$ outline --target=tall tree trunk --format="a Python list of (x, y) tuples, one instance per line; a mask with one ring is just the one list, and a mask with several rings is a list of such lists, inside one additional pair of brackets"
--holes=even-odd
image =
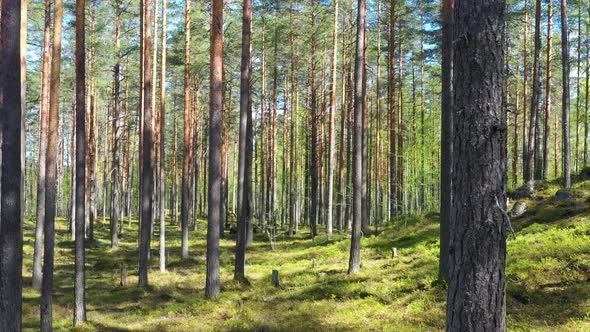
[(397, 155), (396, 153), (397, 161), (397, 172), (396, 179), (397, 177), (396, 197), (399, 213), (406, 213), (404, 187), (404, 152), (403, 148), (404, 142), (403, 109), (403, 56), (403, 49), (402, 44), (403, 40), (400, 37), (398, 56), (398, 81), (399, 85), (398, 94), (397, 131)]
[(343, 24), (342, 42), (343, 46), (341, 67), (342, 73), (341, 107), (340, 124), (339, 156), (338, 181), (338, 208), (337, 227), (339, 232), (343, 231), (345, 221), (346, 197), (345, 174), (345, 147), (346, 129), (345, 124), (348, 117), (348, 109), (346, 106), (347, 76), (348, 78), (347, 65), (346, 50), (344, 49), (345, 45), (346, 36), (345, 32), (347, 27), (345, 20)]
[(191, 148), (191, 116), (190, 74), (190, 30), (191, 24), (190, 17), (191, 11), (190, 4), (190, 0), (185, 0), (185, 51), (184, 58), (185, 62), (184, 67), (184, 136), (182, 182), (181, 195), (181, 218), (182, 240), (181, 258), (188, 258), (189, 242), (189, 224), (190, 178)]
[(33, 262), (32, 283), (33, 288), (40, 290), (42, 282), (43, 235), (44, 233), (45, 208), (46, 198), (46, 160), (48, 133), (48, 118), (50, 98), (50, 73), (51, 69), (50, 64), (51, 52), (50, 48), (51, 36), (51, 0), (45, 0), (45, 7), (44, 32), (44, 39), (42, 57), (41, 100), (39, 126), (39, 146), (37, 192), (37, 200), (35, 238)]
[(553, 40), (552, 36), (553, 22), (553, 10), (552, 1), (548, 1), (548, 19), (547, 34), (546, 75), (545, 98), (545, 112), (543, 136), (543, 179), (547, 180), (550, 167), (549, 165), (550, 155), (550, 132), (551, 126), (550, 122), (551, 116), (551, 104), (552, 72), (552, 64), (553, 60), (552, 51), (552, 44)]
[(375, 97), (376, 103), (376, 118), (375, 141), (375, 159), (374, 166), (375, 175), (374, 173), (375, 183), (375, 201), (374, 224), (377, 228), (381, 220), (381, 213), (382, 209), (381, 204), (381, 170), (380, 166), (381, 160), (381, 136), (380, 138), (381, 125), (381, 67), (381, 0), (377, 0), (377, 50), (378, 48), (376, 63), (376, 93)]
[(278, 19), (278, 8), (275, 14), (275, 25), (273, 65), (273, 102), (271, 119), (269, 153), (269, 174), (268, 178), (269, 184), (269, 200), (270, 222), (276, 230), (276, 196), (277, 190), (276, 186), (277, 182), (277, 124), (278, 102), (278, 40), (279, 36)]
[(316, 0), (311, 0), (311, 29), (312, 33), (311, 37), (310, 54), (311, 59), (310, 66), (310, 95), (311, 129), (310, 164), (310, 197), (311, 201), (310, 210), (310, 222), (311, 234), (312, 240), (317, 234), (317, 226), (319, 209), (318, 206), (318, 191), (319, 187), (318, 182), (319, 175), (318, 164), (318, 140), (319, 134), (317, 126), (319, 118), (317, 108), (317, 89), (315, 75), (316, 77), (316, 66), (317, 66), (315, 57), (316, 45), (316, 18), (317, 14), (315, 8), (316, 4)]
[(171, 200), (172, 224), (175, 225), (177, 224), (177, 211), (178, 213), (177, 205), (177, 189), (178, 185), (177, 174), (178, 170), (177, 161), (177, 157), (178, 145), (177, 140), (178, 130), (177, 126), (176, 95), (175, 93), (173, 97), (174, 103), (173, 110), (173, 136), (172, 159), (172, 177), (171, 196)]
[[(26, 184), (26, 144), (22, 144), (22, 142), (26, 142), (26, 114), (27, 110), (26, 106), (27, 84), (27, 56), (26, 56), (28, 28), (28, 1), (21, 1), (20, 18), (20, 62), (21, 106), (22, 110), (21, 119), (21, 215), (23, 219), (26, 215), (26, 202), (25, 200), (27, 196), (25, 192)], [(0, 155), (0, 168), (1, 166), (1, 157)], [(1, 0), (0, 2), (0, 8), (1, 6)]]
[(160, 223), (159, 246), (159, 268), (161, 272), (165, 272), (166, 268), (165, 221), (165, 202), (166, 168), (165, 139), (166, 93), (165, 89), (166, 83), (166, 55), (167, 19), (166, 15), (167, 7), (167, 0), (162, 0), (162, 24), (161, 47), (160, 82), (160, 114), (159, 123), (160, 127), (159, 162), (159, 203)]
[(266, 68), (265, 37), (265, 21), (264, 10), (261, 11), (262, 28), (261, 37), (262, 41), (261, 50), (261, 93), (260, 97), (261, 101), (260, 131), (259, 148), (260, 160), (259, 164), (260, 172), (260, 187), (259, 191), (260, 199), (259, 217), (260, 225), (264, 231), (265, 228), (265, 222), (267, 205), (266, 202), (266, 195), (267, 191), (265, 174), (267, 176), (265, 169), (266, 165), (265, 155), (265, 142), (266, 144), (265, 136), (266, 132), (265, 128), (266, 114)]
[(362, 129), (363, 111), (363, 82), (365, 78), (363, 74), (365, 65), (364, 60), (366, 16), (366, 0), (358, 0), (358, 4), (355, 63), (354, 84), (354, 159), (353, 171), (354, 173), (353, 180), (353, 220), (351, 246), (348, 273), (353, 274), (357, 272), (360, 268), (360, 252), (362, 213), (362, 159), (363, 133)]
[(328, 196), (327, 200), (328, 206), (328, 212), (326, 230), (328, 238), (331, 236), (333, 224), (333, 202), (334, 180), (334, 174), (335, 152), (336, 148), (335, 139), (335, 122), (336, 104), (337, 64), (338, 28), (338, 0), (334, 0), (333, 38), (332, 42), (333, 44), (331, 68), (330, 99), (329, 137), (329, 146), (328, 151), (329, 155), (328, 160)]
[(252, 207), (252, 117), (250, 101), (251, 62), (252, 38), (251, 23), (252, 25), (252, 0), (244, 0), (243, 5), (242, 28), (241, 74), (240, 87), (240, 111), (239, 144), (238, 185), (238, 229), (236, 243), (236, 253), (234, 273), (234, 279), (239, 280), (245, 278), (245, 259), (249, 224), (251, 223)]
[(562, 127), (563, 135), (563, 184), (565, 188), (571, 187), (570, 160), (571, 149), (570, 144), (570, 89), (569, 85), (570, 77), (569, 50), (568, 36), (569, 34), (568, 28), (567, 7), (567, 0), (561, 0), (561, 22), (562, 44), (562, 82), (563, 86), (562, 103)]
[[(503, 48), (504, 44), (505, 22), (504, 16), (505, 2), (501, 0), (479, 0), (469, 2), (457, 1), (454, 11), (455, 18), (453, 46), (453, 87), (455, 115), (453, 119), (454, 137), (452, 194), (454, 203), (452, 211), (453, 221), (450, 225), (449, 278), (446, 324), (447, 331), (502, 331), (506, 330), (505, 313), (505, 274), (506, 240), (508, 221), (502, 212), (506, 207), (506, 142), (507, 138), (506, 113), (503, 107), (503, 98), (505, 77)], [(484, 90), (489, 93), (480, 94)]]
[(152, 91), (153, 87), (152, 80), (152, 62), (153, 58), (150, 56), (152, 51), (152, 34), (151, 30), (152, 18), (152, 0), (144, 0), (145, 26), (146, 28), (143, 34), (145, 47), (144, 50), (144, 79), (143, 84), (144, 104), (143, 127), (142, 165), (141, 176), (141, 188), (140, 192), (141, 200), (141, 214), (139, 242), (139, 287), (146, 287), (148, 284), (148, 257), (150, 249), (150, 227), (152, 223), (152, 208), (153, 174), (152, 141), (153, 137), (152, 128)]
[(296, 103), (298, 88), (296, 85), (295, 63), (296, 59), (295, 56), (293, 20), (293, 0), (291, 0), (289, 10), (289, 32), (290, 54), (291, 65), (290, 90), (291, 95), (290, 102), (290, 111), (289, 150), (289, 232), (289, 236), (293, 236), (297, 223), (296, 214), (297, 216), (297, 199), (296, 192), (297, 182), (296, 175), (298, 166), (295, 152), (297, 148), (295, 132), (296, 128)]
[(391, 0), (390, 7), (389, 37), (388, 56), (388, 80), (390, 83), (388, 89), (388, 110), (389, 154), (389, 203), (389, 219), (390, 219), (397, 214), (397, 207), (395, 194), (396, 192), (396, 172), (396, 133), (395, 94), (395, 28), (396, 24), (395, 9), (395, 0)]
[(1, 168), (0, 221), (2, 228), (0, 235), (0, 288), (0, 331), (20, 331), (22, 327), (22, 252), (23, 236), (22, 230), (23, 220), (21, 207), (22, 201), (22, 140), (22, 115), (23, 107), (21, 97), (21, 43), (19, 31), (21, 22), (21, 0), (2, 0), (1, 7), (2, 18), (0, 22), (0, 38), (2, 45), (0, 52), (0, 94), (4, 97), (0, 99), (1, 142)]
[(53, 278), (54, 262), (55, 226), (57, 183), (57, 151), (59, 123), (59, 109), (61, 53), (61, 48), (63, 17), (63, 0), (54, 0), (54, 24), (52, 44), (52, 52), (49, 107), (46, 164), (47, 175), (46, 182), (46, 196), (44, 220), (44, 249), (43, 272), (41, 303), (40, 313), (41, 319), (41, 331), (49, 332), (53, 330), (52, 326)]
[[(579, 160), (580, 156), (579, 145), (580, 144), (579, 139), (580, 128), (579, 127), (580, 123), (581, 103), (581, 87), (580, 80), (582, 68), (581, 69), (581, 64), (582, 44), (581, 46), (582, 35), (581, 20), (582, 22), (581, 12), (583, 4), (582, 1), (578, 2), (577, 25), (578, 38), (577, 43), (577, 57), (576, 64), (577, 68), (576, 83), (576, 122), (575, 126), (576, 130), (575, 163), (575, 172), (578, 173), (579, 171)], [(585, 168), (587, 164), (587, 132), (585, 132), (584, 140), (583, 163), (583, 167)]]
[(519, 142), (519, 122), (518, 124), (520, 108), (519, 106), (520, 98), (520, 93), (518, 81), (516, 81), (515, 84), (516, 93), (515, 98), (515, 108), (514, 117), (513, 146), (512, 170), (513, 174), (513, 186), (516, 187), (518, 183), (518, 168), (519, 148), (518, 150)]
[(71, 179), (70, 188), (70, 225), (71, 237), (72, 241), (75, 241), (76, 224), (76, 165), (75, 167), (76, 159), (76, 141), (75, 137), (76, 133), (76, 106), (75, 95), (74, 100), (72, 104), (71, 123), (71, 133), (70, 156), (70, 170), (71, 174), (70, 179)]
[(523, 172), (525, 183), (531, 190), (534, 184), (533, 171), (536, 173), (536, 165), (534, 163), (537, 143), (536, 134), (540, 128), (536, 125), (538, 124), (537, 118), (539, 115), (539, 104), (541, 84), (540, 71), (540, 63), (541, 43), (540, 31), (541, 27), (541, 0), (536, 0), (535, 17), (535, 32), (534, 41), (535, 45), (534, 49), (533, 70), (533, 80), (532, 95), (530, 109), (530, 124), (529, 126), (527, 150)]
[(208, 299), (216, 299), (219, 295), (221, 283), (220, 278), (220, 257), (219, 238), (221, 204), (221, 155), (222, 137), (221, 132), (222, 128), (221, 117), (223, 105), (223, 83), (222, 79), (223, 61), (223, 0), (212, 0), (211, 32), (210, 71), (210, 105), (209, 128), (209, 182), (207, 244), (207, 268), (205, 294)]
[(111, 200), (110, 223), (111, 248), (118, 248), (118, 235), (117, 231), (119, 214), (120, 186), (120, 157), (119, 148), (122, 131), (120, 120), (121, 115), (120, 104), (121, 104), (120, 97), (120, 41), (121, 19), (121, 3), (117, 0), (115, 4), (115, 52), (116, 62), (113, 69), (114, 97), (113, 115), (112, 119), (113, 143), (112, 152), (113, 156), (112, 163), (112, 179)]
[(76, 206), (75, 213), (75, 292), (74, 325), (78, 325), (86, 321), (85, 281), (85, 222), (86, 160), (86, 137), (85, 133), (86, 129), (85, 123), (86, 101), (86, 89), (85, 80), (86, 76), (85, 59), (85, 0), (76, 0), (76, 31), (75, 70), (76, 116), (75, 126), (76, 130), (76, 159), (75, 204)]
[[(590, 105), (589, 101), (590, 99), (590, 24), (586, 24), (586, 35), (588, 39), (586, 41), (587, 45), (586, 52), (586, 57), (585, 90), (585, 100), (584, 104), (587, 111)], [(584, 150), (585, 160), (587, 163), (588, 157), (588, 141), (589, 121), (588, 116), (586, 116), (584, 122), (584, 131), (585, 135), (584, 144)], [(585, 162), (585, 166), (587, 165)]]
[[(367, 101), (367, 53), (368, 37), (366, 24), (365, 22), (363, 36), (364, 34), (363, 63), (363, 71), (362, 75), (363, 79), (362, 84), (362, 158), (362, 181), (361, 231), (366, 234), (369, 232), (368, 226), (369, 222), (370, 197), (368, 197), (368, 183), (371, 183), (368, 179), (368, 172), (370, 168), (368, 160), (368, 136), (369, 131), (368, 127), (370, 119), (369, 120)], [(365, 0), (365, 12), (366, 14), (366, 8), (367, 4)]]
[(528, 97), (528, 48), (529, 17), (528, 8), (529, 0), (525, 0), (524, 7), (524, 15), (525, 13), (524, 22), (523, 45), (523, 104), (522, 111), (523, 109), (522, 130), (522, 160), (523, 176), (524, 182), (527, 182), (527, 176), (532, 177), (532, 169), (528, 169), (528, 163), (527, 126)]

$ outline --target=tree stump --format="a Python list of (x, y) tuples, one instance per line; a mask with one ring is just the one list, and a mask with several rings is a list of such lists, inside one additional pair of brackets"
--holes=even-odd
[(120, 269), (120, 286), (122, 287), (126, 287), (126, 266), (125, 264), (121, 264)]
[(392, 258), (396, 258), (398, 256), (397, 249), (398, 248), (393, 247), (391, 250), (392, 254)]
[(279, 273), (278, 270), (272, 270), (272, 282), (273, 286), (277, 287), (281, 286), (280, 285)]

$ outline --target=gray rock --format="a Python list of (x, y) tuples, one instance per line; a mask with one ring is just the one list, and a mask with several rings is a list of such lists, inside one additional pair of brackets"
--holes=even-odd
[(510, 213), (510, 216), (516, 218), (521, 216), (526, 212), (528, 207), (527, 206), (525, 202), (520, 201), (516, 203), (515, 203)]
[(566, 201), (571, 199), (572, 197), (571, 193), (567, 191), (563, 190), (559, 190), (555, 195), (554, 198), (555, 201)]
[(526, 183), (517, 189), (516, 190), (512, 195), (512, 198), (517, 199), (527, 198), (532, 196), (533, 191), (534, 187), (534, 182), (530, 182)]

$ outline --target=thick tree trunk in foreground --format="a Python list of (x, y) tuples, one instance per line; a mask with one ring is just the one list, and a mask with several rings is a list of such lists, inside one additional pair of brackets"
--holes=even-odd
[(446, 331), (502, 331), (506, 330), (505, 315), (505, 277), (506, 238), (508, 223), (503, 212), (506, 208), (506, 144), (507, 136), (506, 113), (503, 107), (504, 79), (504, 58), (503, 54), (505, 23), (504, 14), (505, 2), (501, 0), (478, 0), (469, 2), (458, 1), (455, 6), (453, 83), (454, 103), (454, 129), (452, 194), (454, 203), (450, 228), (449, 280), (446, 319)]
[(354, 147), (353, 184), (353, 218), (351, 246), (348, 273), (351, 274), (358, 272), (360, 268), (360, 252), (362, 213), (362, 157), (363, 133), (362, 129), (363, 105), (363, 82), (365, 78), (363, 75), (364, 67), (364, 55), (366, 12), (366, 0), (358, 0), (357, 32), (356, 41), (355, 69), (354, 78), (354, 124), (353, 143)]
[(2, 19), (0, 25), (0, 39), (2, 43), (0, 50), (0, 93), (3, 97), (0, 102), (1, 137), (2, 141), (1, 157), (2, 163), (1, 167), (0, 222), (1, 227), (0, 238), (0, 331), (20, 331), (22, 327), (22, 259), (23, 255), (22, 246), (23, 241), (22, 226), (23, 217), (21, 213), (22, 178), (21, 157), (22, 147), (21, 118), (22, 114), (20, 56), (21, 42), (19, 33), (21, 18), (21, 0), (2, 0), (1, 7)]
[(205, 294), (207, 298), (212, 299), (219, 297), (220, 287), (220, 251), (219, 242), (220, 234), (219, 229), (222, 221), (220, 217), (221, 209), (221, 154), (222, 138), (221, 134), (222, 126), (221, 116), (223, 105), (223, 83), (222, 79), (223, 61), (223, 0), (212, 0), (210, 67), (210, 105), (209, 128), (209, 172), (208, 205), (207, 252), (207, 268)]
[(570, 74), (569, 53), (567, 11), (567, 0), (561, 0), (561, 22), (562, 44), (562, 82), (563, 86), (562, 103), (562, 112), (563, 158), (563, 184), (565, 188), (569, 188), (571, 185), (570, 162), (571, 158), (570, 133), (570, 85)]
[(52, 331), (53, 274), (54, 266), (55, 223), (57, 184), (57, 164), (58, 142), (60, 78), (61, 70), (61, 48), (63, 17), (63, 0), (55, 0), (54, 19), (54, 27), (52, 45), (51, 77), (49, 109), (48, 134), (46, 162), (46, 193), (44, 229), (44, 249), (43, 272), (41, 304), (40, 312), (41, 316), (41, 331)]
[(236, 244), (236, 253), (234, 274), (234, 278), (238, 280), (245, 277), (245, 257), (248, 233), (248, 228), (251, 221), (252, 211), (252, 154), (253, 150), (252, 143), (252, 117), (250, 103), (251, 59), (251, 40), (252, 34), (251, 30), (252, 16), (252, 0), (244, 0), (243, 7), (242, 30), (241, 80), (240, 83), (240, 107), (239, 142), (238, 191), (238, 230)]
[(451, 209), (452, 211), (452, 186), (453, 144), (453, 88), (452, 84), (453, 76), (453, 25), (455, 0), (444, 0), (442, 10), (443, 27), (442, 34), (442, 85), (441, 108), (441, 178), (440, 201), (440, 248), (439, 271), (439, 280), (444, 281), (448, 281), (449, 231), (449, 226), (452, 220)]
[(85, 245), (84, 241), (85, 231), (85, 190), (86, 164), (85, 107), (86, 94), (85, 75), (85, 0), (76, 0), (76, 48), (75, 53), (76, 85), (76, 121), (75, 125), (76, 129), (76, 153), (75, 210), (75, 294), (74, 325), (78, 325), (86, 321), (85, 290)]

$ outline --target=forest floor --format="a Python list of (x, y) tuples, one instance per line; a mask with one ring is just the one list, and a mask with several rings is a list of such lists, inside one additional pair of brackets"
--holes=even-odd
[[(190, 259), (180, 260), (180, 234), (178, 226), (167, 226), (167, 243), (170, 259), (165, 274), (158, 271), (157, 240), (153, 241), (149, 289), (137, 288), (137, 222), (125, 230), (118, 250), (110, 250), (108, 226), (99, 218), (95, 229), (97, 240), (87, 248), (87, 299), (88, 321), (77, 331), (388, 331), (427, 331), (444, 329), (446, 287), (436, 282), (438, 267), (438, 215), (428, 214), (424, 216), (401, 219), (362, 239), (362, 271), (352, 277), (346, 274), (350, 242), (347, 234), (337, 234), (328, 240), (322, 235), (312, 242), (306, 229), (292, 239), (281, 233), (275, 240), (273, 251), (265, 235), (259, 234), (247, 254), (247, 274), (252, 286), (239, 285), (232, 280), (235, 239), (231, 234), (222, 240), (222, 293), (217, 301), (206, 301), (204, 297), (205, 271), (205, 220), (200, 220), (198, 231), (190, 233)], [(577, 183), (571, 191), (572, 199), (557, 202), (552, 197), (558, 189), (557, 183), (540, 183), (532, 200), (527, 200), (530, 209), (525, 215), (512, 221), (516, 234), (508, 238), (507, 277), (507, 324), (510, 331), (590, 331), (590, 181)], [(73, 247), (65, 220), (60, 219), (57, 224), (55, 273), (54, 328), (58, 331), (72, 330), (74, 258)], [(30, 287), (31, 280), (34, 221), (28, 220), (25, 225), (24, 298), (24, 327), (29, 330), (39, 330), (39, 293)], [(128, 267), (127, 287), (120, 287), (119, 267), (122, 263)], [(281, 288), (271, 286), (271, 272), (274, 268), (280, 272)], [(391, 258), (391, 247), (398, 248), (398, 257)]]

